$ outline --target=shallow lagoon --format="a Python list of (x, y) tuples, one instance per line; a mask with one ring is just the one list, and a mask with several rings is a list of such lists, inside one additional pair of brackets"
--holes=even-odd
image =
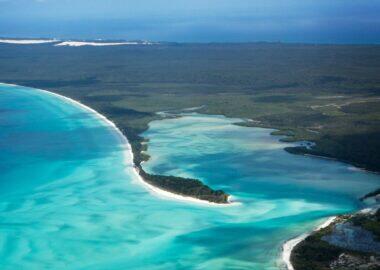
[(158, 198), (139, 185), (131, 165), (131, 156), (125, 157), (125, 146), (115, 130), (94, 114), (58, 97), (33, 89), (0, 84), (0, 221), (0, 269), (278, 269), (280, 248), (283, 241), (311, 229), (327, 216), (358, 209), (357, 197), (377, 187), (380, 182), (379, 176), (355, 170), (345, 164), (316, 158), (297, 156), (286, 153), (278, 137), (270, 136), (271, 130), (240, 127), (232, 124), (238, 119), (191, 114), (180, 118), (155, 121), (144, 135), (150, 139), (148, 152), (153, 158), (143, 165), (150, 172), (196, 177), (216, 188), (222, 188), (243, 203), (239, 206), (225, 207), (211, 207)]

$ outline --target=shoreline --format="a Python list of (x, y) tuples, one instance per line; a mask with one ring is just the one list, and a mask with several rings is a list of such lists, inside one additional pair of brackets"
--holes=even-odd
[[(32, 89), (49, 94), (69, 102), (86, 110), (94, 114), (98, 117), (108, 125), (114, 129), (119, 137), (124, 147), (124, 162), (127, 167), (133, 166), (133, 172), (135, 173), (137, 181), (132, 181), (141, 185), (153, 195), (157, 197), (162, 199), (173, 200), (196, 204), (201, 205), (217, 207), (227, 207), (239, 205), (242, 203), (232, 201), (232, 197), (233, 196), (229, 195), (227, 204), (220, 204), (187, 196), (183, 196), (179, 194), (173, 193), (157, 187), (146, 182), (140, 175), (136, 166), (133, 161), (134, 156), (132, 150), (131, 146), (128, 140), (121, 130), (117, 127), (115, 123), (110, 120), (106, 117), (90, 107), (74, 99), (52, 92), (47, 90), (35, 88), (0, 82), (0, 85), (7, 85), (11, 86), (22, 87)], [(128, 163), (131, 157), (131, 164)]]
[(205, 205), (217, 207), (228, 207), (232, 206), (241, 205), (241, 203), (232, 201), (231, 194), (228, 198), (228, 203), (226, 204), (220, 204), (203, 200), (197, 199), (192, 197), (186, 196), (181, 195), (164, 190), (152, 185), (142, 179), (144, 178), (140, 176), (136, 168), (133, 169), (135, 170), (133, 170), (137, 177), (139, 184), (144, 186), (150, 193), (159, 198), (164, 199), (173, 200), (192, 203)]
[(353, 171), (360, 171), (365, 173), (374, 174), (380, 174), (380, 172), (368, 169), (359, 165), (359, 164), (356, 165), (350, 162), (345, 160), (341, 160), (337, 158), (329, 157), (327, 157), (320, 155), (306, 153), (302, 153), (299, 155), (307, 156), (307, 157), (324, 159), (342, 163), (346, 165), (347, 165), (347, 169)]
[(295, 270), (291, 262), (291, 255), (294, 248), (301, 242), (314, 232), (327, 227), (333, 223), (336, 220), (337, 216), (333, 216), (328, 218), (325, 222), (315, 228), (315, 229), (308, 233), (301, 234), (300, 236), (290, 239), (283, 244), (281, 258), (286, 270)]

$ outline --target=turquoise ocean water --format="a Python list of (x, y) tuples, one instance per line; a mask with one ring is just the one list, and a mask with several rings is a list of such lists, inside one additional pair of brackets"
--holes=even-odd
[(271, 130), (241, 127), (231, 124), (239, 120), (215, 116), (188, 114), (180, 118), (152, 122), (144, 136), (150, 139), (148, 153), (153, 157), (143, 165), (147, 171), (163, 174), (171, 174), (198, 178), (215, 188), (223, 188), (243, 204), (230, 207), (215, 207), (179, 202), (154, 196), (139, 184), (133, 171), (130, 155), (125, 156), (125, 145), (117, 132), (95, 114), (66, 100), (35, 89), (0, 84), (0, 269), (258, 269), (278, 269), (281, 246), (284, 241), (311, 229), (329, 216), (362, 208), (356, 198), (378, 187), (380, 176), (361, 171), (339, 162), (288, 154), (283, 149), (287, 144), (279, 142), (278, 137), (270, 136)]

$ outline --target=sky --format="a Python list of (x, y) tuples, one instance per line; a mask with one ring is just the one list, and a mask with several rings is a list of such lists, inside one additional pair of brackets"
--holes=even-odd
[(316, 43), (380, 43), (380, 0), (218, 0), (0, 0), (0, 37), (52, 37), (68, 39), (115, 39), (190, 42), (293, 42)]

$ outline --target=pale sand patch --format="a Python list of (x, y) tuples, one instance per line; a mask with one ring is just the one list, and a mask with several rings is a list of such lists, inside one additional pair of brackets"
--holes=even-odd
[(76, 41), (66, 41), (53, 45), (56, 46), (68, 46), (72, 47), (89, 46), (110, 46), (129, 45), (150, 45), (153, 43), (145, 41), (143, 42), (94, 42)]
[(36, 40), (28, 39), (23, 40), (19, 39), (0, 39), (0, 43), (17, 44), (21, 44), (25, 45), (30, 44), (39, 44), (50, 43), (57, 42), (60, 40), (50, 39), (34, 39)]

